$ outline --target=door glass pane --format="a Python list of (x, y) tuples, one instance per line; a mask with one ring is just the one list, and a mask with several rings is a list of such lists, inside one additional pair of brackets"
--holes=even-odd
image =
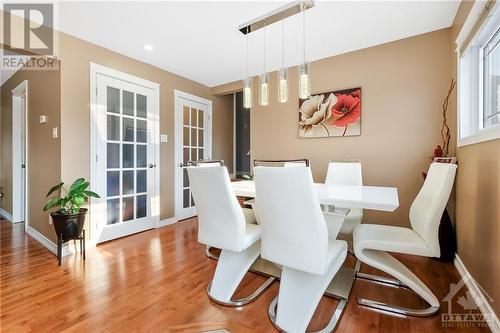
[(118, 223), (119, 221), (120, 203), (120, 199), (108, 199), (107, 202), (107, 223), (108, 225)]
[(119, 168), (119, 161), (120, 154), (119, 156), (120, 144), (118, 143), (107, 143), (107, 168)]
[(147, 97), (139, 94), (136, 95), (137, 103), (137, 117), (147, 118)]
[(205, 127), (204, 126), (204, 119), (203, 110), (198, 110), (198, 126), (201, 128)]
[(197, 149), (196, 148), (192, 148), (191, 151), (191, 160), (194, 161), (198, 161), (197, 153)]
[(189, 136), (190, 128), (188, 127), (183, 127), (183, 144), (184, 146), (188, 146), (190, 145)]
[(187, 171), (184, 167), (183, 172), (183, 187), (189, 187), (189, 180)]
[(198, 129), (198, 145), (199, 147), (203, 147), (204, 145), (204, 131), (200, 129), (199, 131)]
[(136, 208), (137, 213), (136, 218), (139, 218), (146, 217), (147, 213), (147, 196), (145, 195), (140, 195), (139, 197), (138, 195), (136, 199), (137, 203), (137, 210)]
[(134, 171), (123, 171), (122, 178), (122, 189), (123, 195), (132, 194), (134, 193)]
[(108, 171), (107, 174), (107, 197), (116, 196), (120, 194), (119, 178), (120, 172), (118, 171)]
[(122, 161), (122, 167), (125, 168), (133, 168), (134, 166), (134, 145), (132, 144), (123, 144)]
[(107, 115), (107, 139), (110, 140), (114, 140), (118, 141), (120, 138), (120, 117), (111, 115)]
[(183, 192), (183, 208), (188, 208), (190, 203), (189, 193), (189, 189), (184, 189)]
[(145, 145), (138, 145), (136, 146), (137, 152), (137, 168), (144, 168), (148, 165), (146, 165), (147, 151), (147, 146)]
[(186, 163), (190, 161), (189, 149), (190, 150), (189, 148), (184, 148), (183, 151), (183, 164), (188, 164)]
[(147, 170), (138, 170), (136, 173), (137, 178), (136, 179), (136, 193), (148, 192), (147, 191)]
[(133, 142), (134, 140), (134, 120), (130, 118), (125, 118), (124, 116), (123, 121), (123, 141)]
[(185, 106), (183, 106), (183, 124), (185, 125), (189, 125), (190, 123), (190, 119), (189, 114), (190, 116), (190, 111), (189, 107)]
[(127, 197), (122, 199), (123, 211), (123, 221), (126, 221), (134, 219), (134, 197)]
[(147, 122), (142, 120), (137, 120), (137, 136), (136, 138), (137, 142), (147, 142)]
[(204, 159), (203, 149), (199, 149), (198, 152), (198, 158), (200, 159)]
[(110, 112), (116, 113), (120, 113), (120, 90), (115, 88), (107, 86), (107, 111)]
[(127, 91), (123, 91), (123, 114), (128, 115), (134, 116), (134, 94), (131, 92)]
[(196, 145), (197, 147), (197, 138), (196, 140), (197, 130), (195, 129), (191, 129), (191, 146), (195, 147)]
[(191, 108), (191, 126), (197, 126), (197, 109), (193, 108)]

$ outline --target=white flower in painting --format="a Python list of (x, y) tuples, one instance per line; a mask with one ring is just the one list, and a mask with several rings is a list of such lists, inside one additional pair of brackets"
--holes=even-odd
[(332, 92), (325, 101), (324, 99), (324, 95), (315, 95), (304, 101), (299, 109), (300, 116), (299, 125), (301, 130), (305, 132), (309, 131), (314, 127), (321, 125), (324, 127), (323, 122), (331, 117), (332, 114), (331, 107), (337, 103), (337, 98)]

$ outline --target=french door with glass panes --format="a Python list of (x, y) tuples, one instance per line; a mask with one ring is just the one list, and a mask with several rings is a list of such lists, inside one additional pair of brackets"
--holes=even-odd
[(212, 102), (183, 92), (175, 91), (176, 96), (175, 100), (176, 104), (176, 204), (175, 211), (177, 219), (184, 219), (196, 215), (196, 209), (191, 194), (186, 166), (189, 161), (194, 161), (211, 159), (211, 122)]
[(102, 75), (97, 75), (97, 81), (96, 148), (96, 170), (98, 182), (94, 184), (95, 188), (102, 198), (99, 205), (97, 222), (97, 242), (103, 242), (156, 227), (155, 222), (159, 217), (154, 206), (157, 200), (154, 195), (158, 175), (157, 170), (158, 157), (154, 146), (158, 144), (157, 131), (158, 121), (156, 92), (150, 88)]

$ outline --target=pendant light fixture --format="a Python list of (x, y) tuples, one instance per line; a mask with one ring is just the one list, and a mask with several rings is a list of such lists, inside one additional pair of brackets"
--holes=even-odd
[(259, 102), (261, 106), (267, 106), (269, 103), (269, 75), (266, 71), (266, 22), (264, 22), (263, 37), (264, 35), (264, 44), (263, 48), (264, 54), (264, 73), (260, 75), (259, 90)]
[(306, 99), (310, 97), (310, 90), (309, 67), (309, 63), (306, 62), (306, 33), (305, 24), (306, 26), (305, 17), (305, 11), (302, 11), (303, 19), (303, 62), (299, 66), (298, 73), (299, 71), (299, 99)]
[(282, 20), (282, 62), (281, 67), (278, 72), (278, 101), (281, 103), (286, 103), (288, 100), (288, 69), (285, 67), (284, 62), (284, 43), (285, 45), (284, 38), (284, 17)]
[(314, 0), (306, 0), (304, 1), (295, 1), (285, 5), (266, 14), (243, 24), (238, 27), (239, 31), (247, 36), (247, 69), (246, 77), (243, 81), (243, 103), (245, 108), (250, 108), (252, 105), (252, 84), (253, 80), (249, 77), (248, 70), (249, 53), (248, 38), (248, 34), (260, 29), (263, 29), (264, 44), (263, 48), (264, 54), (264, 73), (259, 76), (259, 84), (258, 99), (260, 105), (265, 106), (269, 104), (269, 73), (266, 72), (266, 27), (282, 20), (282, 61), (280, 69), (278, 71), (278, 101), (285, 104), (289, 98), (289, 91), (288, 70), (285, 66), (284, 59), (284, 20), (288, 17), (298, 14), (302, 12), (303, 16), (303, 57), (302, 62), (299, 66), (299, 99), (306, 99), (310, 97), (310, 88), (309, 65), (306, 61), (306, 57), (305, 50), (306, 50), (305, 11), (314, 7)]
[(246, 37), (246, 77), (243, 81), (243, 107), (246, 108), (251, 108), (252, 106), (252, 78), (249, 77), (248, 65), (249, 59), (248, 55), (249, 51), (249, 43), (248, 41), (249, 35), (247, 32)]

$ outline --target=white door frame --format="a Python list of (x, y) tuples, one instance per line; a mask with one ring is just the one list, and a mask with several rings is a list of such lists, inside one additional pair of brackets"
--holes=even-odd
[[(25, 222), (25, 231), (28, 226), (28, 145), (28, 81), (25, 80), (12, 90), (12, 167), (12, 223)], [(24, 151), (24, 176), (21, 166), (23, 162), (22, 152)], [(22, 146), (24, 143), (24, 149)]]
[[(160, 132), (159, 128), (160, 112), (160, 84), (134, 76), (130, 74), (106, 67), (95, 63), (89, 62), (90, 72), (90, 110), (91, 114), (90, 121), (90, 127), (91, 131), (90, 140), (90, 189), (94, 190), (96, 186), (95, 182), (98, 180), (98, 171), (96, 166), (98, 137), (97, 132), (97, 80), (99, 75), (106, 76), (148, 88), (154, 91), (154, 103), (153, 110), (155, 115), (152, 122), (152, 143), (154, 146), (156, 168), (154, 168), (154, 190), (151, 196), (151, 202), (152, 216), (155, 220), (155, 228), (160, 227)], [(89, 206), (90, 226), (90, 238), (91, 246), (96, 246), (98, 239), (98, 221), (92, 211), (97, 211), (102, 208), (98, 204), (96, 199), (91, 198)]]
[(208, 149), (208, 156), (205, 151), (204, 159), (212, 159), (212, 153), (212, 101), (189, 93), (174, 89), (174, 105), (175, 112), (174, 129), (175, 133), (174, 154), (174, 198), (175, 196), (174, 205), (175, 216), (177, 220), (180, 218), (179, 210), (181, 198), (178, 190), (180, 185), (179, 182), (178, 172), (179, 166), (182, 162), (182, 155), (178, 152), (182, 150), (181, 146), (179, 150), (179, 143), (182, 142), (182, 131), (178, 130), (181, 125), (179, 114), (183, 111), (178, 109), (180, 99), (189, 100), (207, 106), (207, 113), (209, 116), (208, 121), (205, 127), (206, 128), (205, 133), (210, 133), (210, 136), (207, 136), (206, 141)]

